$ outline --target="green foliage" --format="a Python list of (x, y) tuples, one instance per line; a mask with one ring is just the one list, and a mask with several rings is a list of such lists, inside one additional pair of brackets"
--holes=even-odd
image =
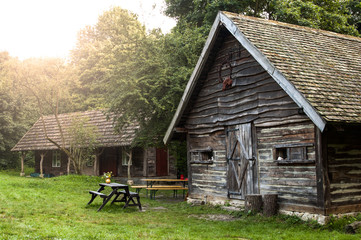
[(228, 11), (256, 17), (268, 17), (272, 19), (298, 25), (311, 27), (345, 34), (356, 35), (361, 34), (356, 29), (360, 30), (360, 13), (361, 5), (360, 0), (348, 0), (344, 1), (324, 0), (247, 0), (243, 1), (229, 0), (166, 0), (167, 8), (165, 12), (170, 16), (179, 19), (179, 24), (195, 24), (198, 26), (211, 25), (213, 22), (218, 11)]
[(165, 12), (168, 16), (178, 19), (180, 24), (186, 23), (190, 23), (194, 24), (199, 27), (206, 25), (210, 26), (213, 22), (219, 10), (220, 11), (228, 11), (238, 13), (243, 13), (247, 15), (256, 16), (261, 16), (267, 9), (270, 0), (245, 0), (241, 1), (237, 0), (166, 0), (167, 8)]
[(80, 77), (80, 83), (75, 90), (79, 97), (78, 101), (82, 101), (82, 109), (86, 109), (103, 108), (108, 107), (106, 96), (111, 88), (111, 82), (116, 81), (119, 76), (127, 76), (131, 70), (128, 67), (128, 63), (134, 59), (137, 46), (142, 40), (145, 34), (145, 28), (137, 20), (135, 15), (119, 7), (115, 7), (105, 12), (99, 17), (96, 26), (89, 26), (79, 32), (77, 46), (72, 52), (72, 64), (74, 64)]
[(20, 79), (14, 77), (14, 68), (19, 62), (12, 58), (5, 52), (1, 52), (0, 55), (0, 169), (19, 167), (19, 154), (10, 151), (13, 147), (26, 131), (34, 119), (32, 106), (32, 103), (27, 101), (24, 98), (24, 93), (21, 87), (22, 83)]
[(325, 228), (329, 230), (337, 231), (341, 232), (345, 232), (345, 229), (346, 225), (350, 224), (356, 221), (361, 221), (361, 214), (359, 214), (355, 216), (344, 216), (340, 218), (335, 216), (332, 216), (330, 220), (324, 227)]
[(330, 31), (357, 36), (359, 34), (355, 26), (349, 24), (350, 19), (351, 17), (347, 5), (344, 1), (322, 0), (274, 0), (271, 5), (271, 18), (280, 21), (308, 27), (317, 28)]
[(170, 154), (171, 155), (176, 158), (176, 168), (178, 172), (178, 174), (182, 174), (186, 177), (188, 177), (187, 174), (188, 173), (187, 168), (187, 146), (186, 141), (172, 141), (168, 147)]
[(350, 25), (354, 25), (357, 29), (360, 35), (361, 33), (361, 0), (349, 0), (347, 6), (349, 15), (351, 16), (348, 20), (348, 21)]
[(164, 36), (161, 33), (154, 31), (148, 34), (137, 47), (134, 60), (128, 63), (129, 72), (120, 74), (113, 83), (113, 92), (110, 96), (111, 106), (110, 110), (118, 114), (117, 122), (120, 130), (126, 124), (132, 122), (138, 122), (140, 126), (134, 145), (143, 146), (151, 146), (161, 145), (162, 138), (178, 105), (178, 103), (195, 63), (204, 41), (200, 36), (200, 29), (187, 29), (182, 32), (175, 31), (171, 34)]

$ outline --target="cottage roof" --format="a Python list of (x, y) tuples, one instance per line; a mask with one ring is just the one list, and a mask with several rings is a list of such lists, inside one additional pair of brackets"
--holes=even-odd
[[(96, 126), (95, 131), (97, 138), (97, 147), (129, 146), (134, 139), (136, 130), (138, 129), (138, 125), (134, 124), (124, 127), (123, 131), (119, 134), (115, 133), (112, 116), (108, 119), (104, 112), (99, 110), (95, 110), (93, 111), (79, 112), (75, 113), (59, 114), (58, 118), (63, 130), (65, 138), (68, 136), (67, 130), (74, 118), (83, 118), (87, 119), (89, 124)], [(12, 151), (46, 150), (58, 149), (55, 145), (45, 138), (41, 117), (22, 138), (13, 148)], [(48, 135), (51, 139), (60, 144), (61, 142), (61, 135), (54, 115), (50, 115), (48, 116), (44, 116), (44, 120)], [(66, 140), (66, 147), (68, 144)]]
[(288, 94), (304, 111), (320, 130), (323, 131), (327, 122), (361, 123), (361, 38), (354, 37), (305, 27), (226, 12), (220, 12), (217, 16), (198, 62), (189, 81), (177, 110), (165, 136), (164, 141), (168, 142), (173, 131), (179, 122), (191, 96), (217, 38), (220, 28), (226, 28), (239, 42)]

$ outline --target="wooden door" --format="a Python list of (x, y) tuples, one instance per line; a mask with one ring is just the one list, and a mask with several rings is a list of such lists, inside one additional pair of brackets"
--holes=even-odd
[(252, 127), (251, 123), (248, 123), (229, 127), (226, 131), (227, 158), (228, 166), (227, 178), (228, 182), (228, 197), (231, 198), (244, 199), (246, 194), (251, 194), (255, 193), (257, 184), (256, 167), (256, 162), (254, 157), (252, 141)]
[(156, 175), (159, 176), (164, 176), (168, 175), (168, 153), (167, 149), (162, 149), (164, 148), (158, 149), (157, 147), (156, 152)]
[(103, 175), (104, 172), (112, 172), (113, 177), (114, 176), (117, 176), (117, 170), (118, 166), (117, 161), (118, 163), (118, 153), (116, 149), (114, 148), (106, 148), (103, 153), (100, 157), (99, 168), (99, 175)]

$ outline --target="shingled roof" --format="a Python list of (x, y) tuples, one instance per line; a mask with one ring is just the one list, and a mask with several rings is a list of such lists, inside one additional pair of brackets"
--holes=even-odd
[(189, 81), (177, 110), (165, 136), (164, 142), (168, 142), (173, 131), (179, 122), (197, 84), (198, 79), (204, 70), (213, 47), (218, 40), (218, 34), (221, 29), (227, 29), (239, 42), (288, 94), (322, 132), (327, 122), (361, 123), (361, 38), (354, 37), (300, 26), (226, 12), (219, 12), (211, 30), (203, 50)]
[[(91, 111), (63, 114), (59, 114), (58, 118), (61, 124), (65, 136), (68, 128), (75, 117), (84, 118), (89, 119), (88, 123), (96, 127), (97, 141), (97, 147), (103, 147), (130, 146), (135, 136), (135, 132), (139, 127), (135, 124), (123, 128), (121, 135), (114, 132), (114, 125), (111, 116), (108, 120), (104, 112), (99, 110), (93, 110), (95, 111)], [(46, 139), (44, 133), (41, 117), (22, 138), (13, 148), (12, 151), (46, 150), (58, 149), (55, 145)], [(61, 140), (60, 132), (54, 114), (49, 116), (44, 116), (44, 119), (48, 135), (51, 139), (60, 144)], [(68, 143), (65, 144), (68, 148)]]

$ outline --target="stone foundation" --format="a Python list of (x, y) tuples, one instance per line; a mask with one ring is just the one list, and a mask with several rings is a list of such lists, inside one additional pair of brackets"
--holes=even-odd
[[(314, 220), (318, 222), (319, 224), (324, 225), (328, 223), (330, 221), (331, 217), (332, 216), (327, 216), (320, 214), (315, 214), (299, 212), (289, 211), (283, 210), (279, 210), (280, 215), (281, 214), (293, 216), (296, 216), (300, 218), (304, 221)], [(351, 212), (353, 213), (334, 214), (333, 217), (340, 218), (347, 216), (355, 216), (359, 214), (359, 212)]]
[(188, 196), (187, 201), (189, 204), (198, 205), (203, 205), (207, 204), (214, 205), (229, 205), (233, 207), (239, 208), (239, 210), (244, 209), (244, 201), (235, 199), (234, 200), (225, 198), (220, 198), (208, 196), (204, 196), (202, 199), (202, 197), (198, 197), (194, 198), (195, 197), (189, 197)]

